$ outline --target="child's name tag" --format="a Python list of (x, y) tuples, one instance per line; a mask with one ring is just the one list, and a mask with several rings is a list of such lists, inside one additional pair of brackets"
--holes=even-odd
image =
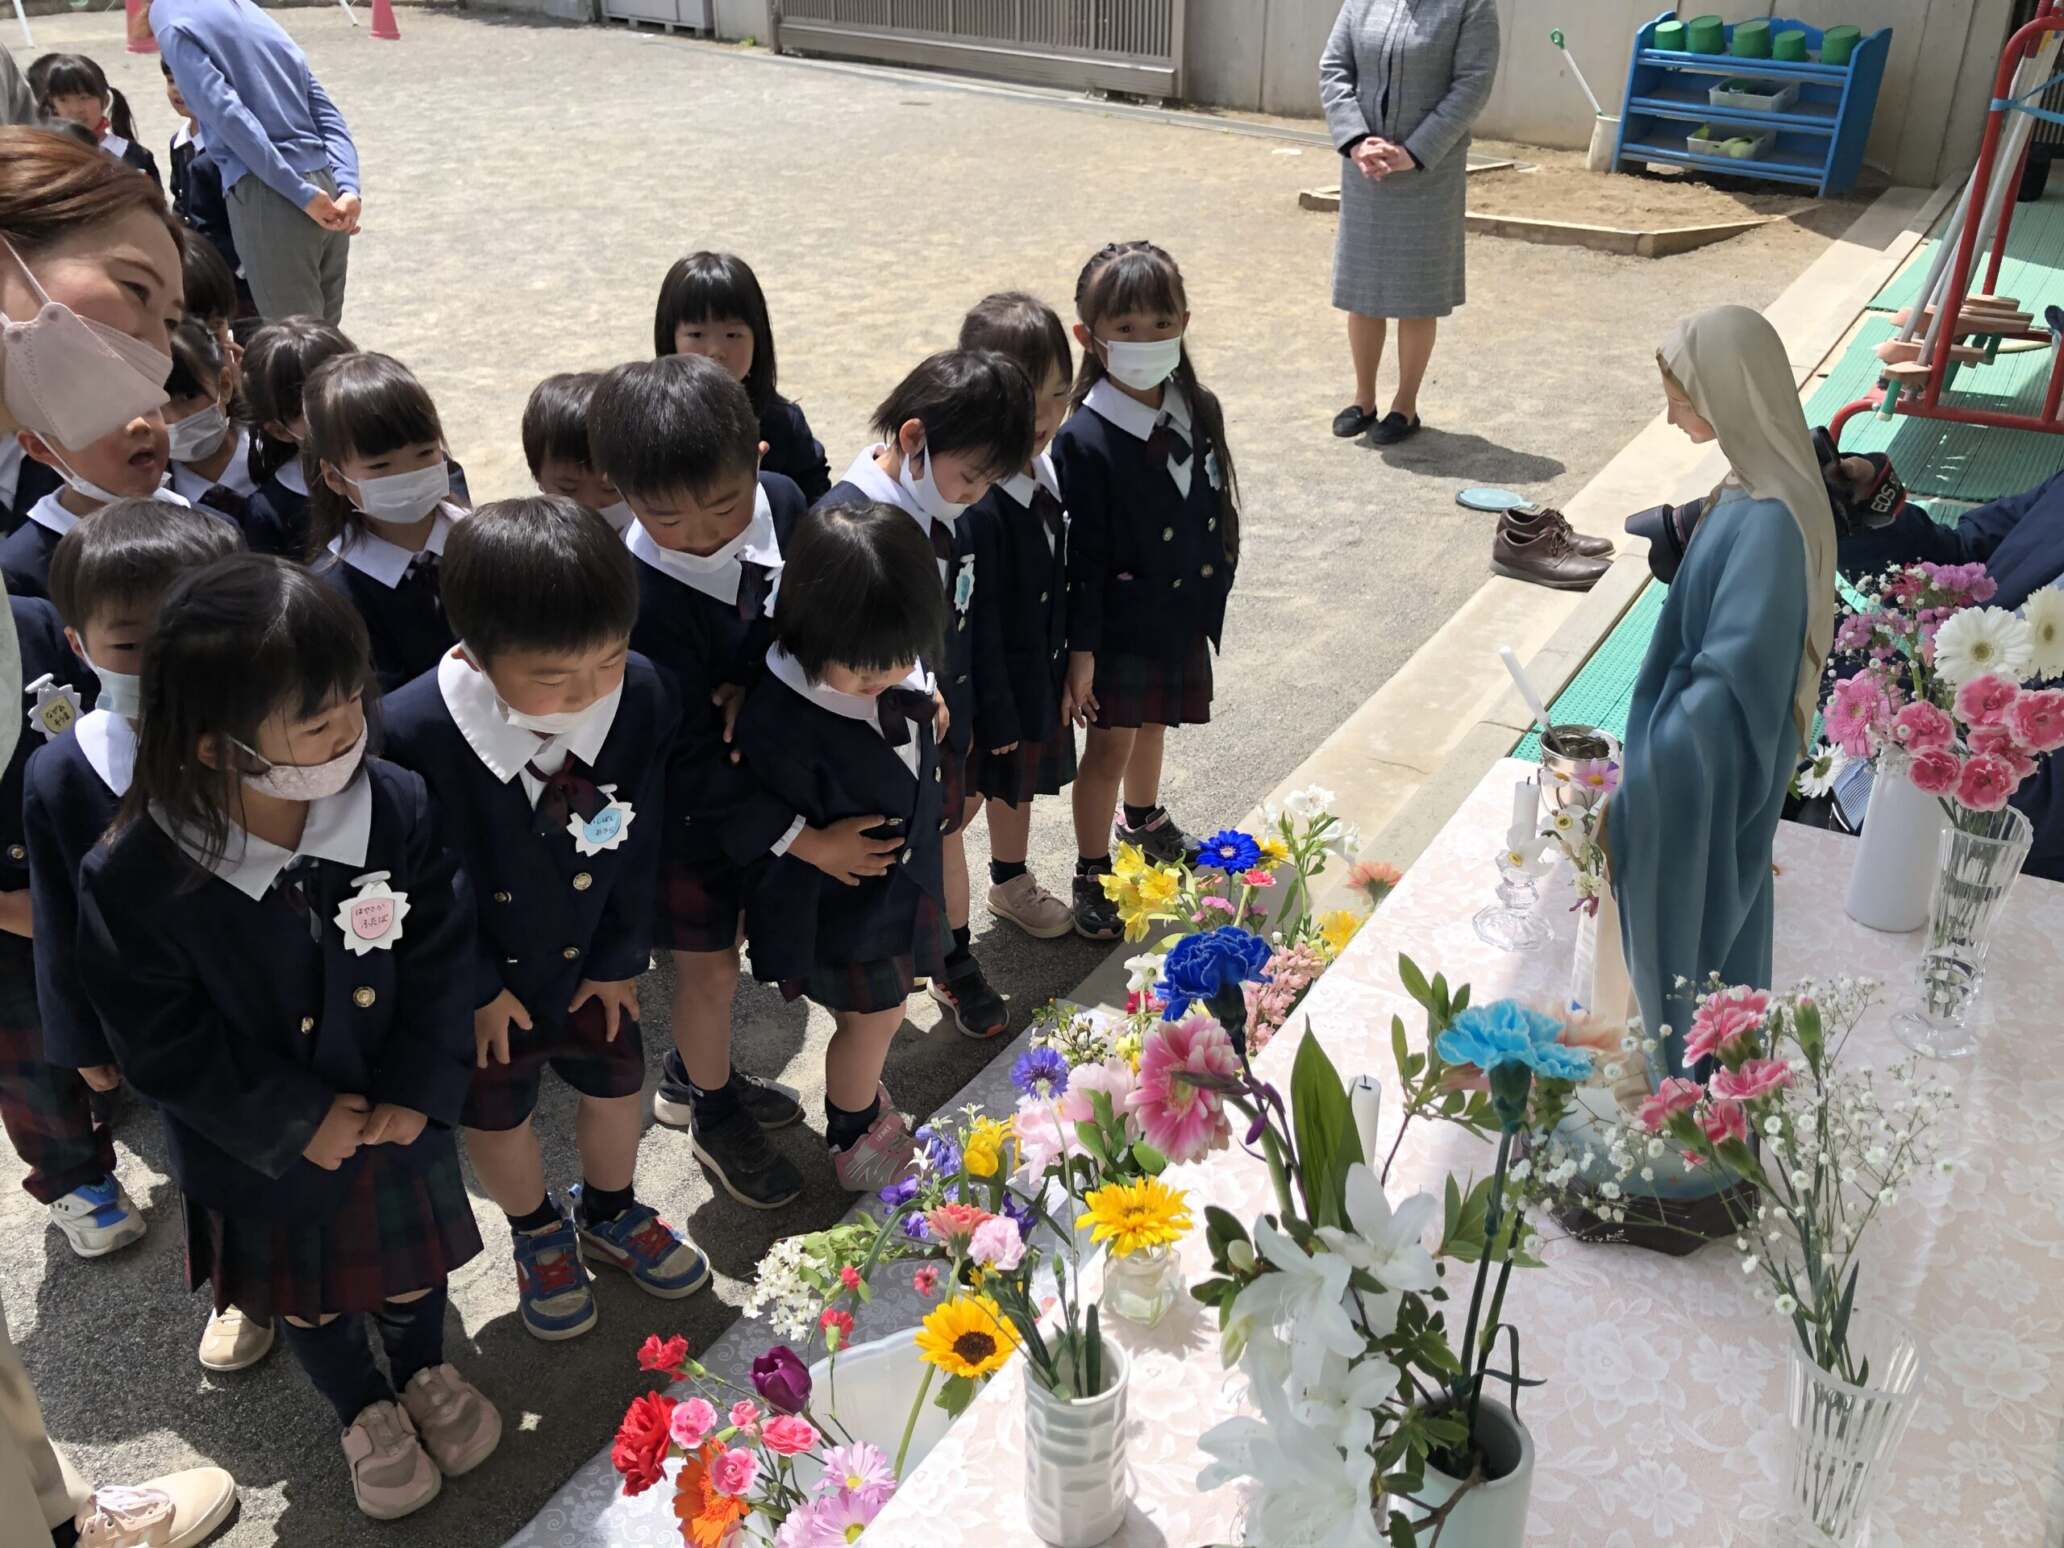
[(347, 950), (359, 956), (376, 949), (391, 950), (403, 933), (403, 922), (409, 909), (407, 894), (393, 891), (387, 884), (389, 873), (382, 871), (353, 878), (352, 885), (360, 890), (340, 904), (336, 920)]
[(1222, 491), (1224, 486), (1222, 469), (1215, 448), (1207, 452), (1204, 463), (1208, 483), (1213, 491)]
[(969, 555), (962, 560), (956, 580), (953, 598), (953, 604), (957, 612), (965, 615), (970, 605), (975, 584), (974, 575), (975, 556)]
[(27, 715), (28, 721), (47, 741), (60, 736), (75, 725), (83, 713), (83, 702), (79, 694), (67, 684), (57, 684), (51, 674), (46, 673), (26, 686), (25, 691), (35, 696)]
[(624, 841), (635, 815), (633, 807), (628, 803), (614, 799), (615, 785), (600, 787), (601, 793), (612, 798), (590, 818), (582, 818), (577, 812), (569, 818), (568, 831), (575, 843), (577, 853), (585, 857), (616, 848)]

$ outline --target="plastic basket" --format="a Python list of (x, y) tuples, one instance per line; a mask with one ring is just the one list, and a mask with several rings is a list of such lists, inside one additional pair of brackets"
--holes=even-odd
[(1796, 103), (1799, 93), (1798, 83), (1781, 83), (1731, 78), (1709, 88), (1709, 104), (1715, 107), (1774, 113), (1789, 111)]
[(1755, 161), (1763, 159), (1774, 144), (1775, 130), (1731, 130), (1723, 126), (1704, 125), (1687, 136), (1686, 147), (1690, 154), (1719, 158)]

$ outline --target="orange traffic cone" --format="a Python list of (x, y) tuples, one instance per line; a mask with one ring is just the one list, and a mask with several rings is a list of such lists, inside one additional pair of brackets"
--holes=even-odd
[(126, 0), (127, 51), (134, 54), (153, 54), (159, 51), (150, 27), (148, 17), (148, 0)]
[(371, 35), (375, 39), (399, 41), (400, 35), (391, 0), (373, 0)]

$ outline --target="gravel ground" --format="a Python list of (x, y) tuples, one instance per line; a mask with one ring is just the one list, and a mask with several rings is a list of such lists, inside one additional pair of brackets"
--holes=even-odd
[[(1351, 381), (1339, 321), (1327, 304), (1333, 219), (1299, 210), (1296, 192), (1338, 177), (1331, 151), (953, 90), (920, 75), (872, 75), (771, 61), (757, 53), (593, 28), (548, 27), (404, 8), (400, 44), (377, 43), (329, 9), (283, 15), (354, 128), (365, 164), (367, 211), (344, 323), (359, 343), (406, 358), (431, 388), (480, 499), (527, 487), (516, 430), (523, 398), (541, 375), (642, 355), (659, 278), (673, 257), (701, 245), (747, 254), (771, 296), (787, 391), (803, 401), (838, 471), (861, 445), (868, 410), (911, 362), (952, 341), (962, 309), (993, 288), (1027, 287), (1065, 304), (1081, 261), (1105, 240), (1151, 234), (1178, 255), (1190, 280), (1195, 358), (1223, 397), (1246, 496), (1247, 559), (1231, 607), (1215, 722), (1172, 739), (1165, 797), (1193, 827), (1240, 815), (1404, 662), (1484, 578), (1490, 528), (1451, 502), (1462, 484), (1510, 484), (1546, 500), (1573, 493), (1660, 406), (1651, 352), (1679, 313), (1723, 301), (1768, 302), (1826, 241), (1823, 215), (1661, 263), (1470, 238), (1472, 301), (1446, 329), (1422, 402), (1427, 431), (1383, 454), (1326, 433)], [(846, 1207), (812, 1129), (781, 1137), (810, 1180), (803, 1200), (770, 1217), (713, 1196), (683, 1137), (655, 1128), (641, 1153), (641, 1190), (708, 1249), (719, 1274), (713, 1291), (662, 1309), (620, 1282), (601, 1285), (602, 1325), (575, 1345), (537, 1345), (518, 1326), (506, 1228), (483, 1200), (486, 1252), (454, 1280), (449, 1352), (502, 1407), (509, 1429), (499, 1456), (410, 1523), (375, 1528), (354, 1513), (330, 1418), (283, 1356), (232, 1379), (207, 1378), (192, 1360), (205, 1309), (181, 1290), (181, 1221), (153, 1118), (133, 1105), (121, 1119), (122, 1174), (152, 1225), (147, 1242), (109, 1261), (77, 1262), (25, 1193), (0, 1186), (0, 1294), (51, 1423), (89, 1477), (126, 1482), (208, 1458), (232, 1468), (246, 1493), (231, 1545), (500, 1544), (609, 1433), (637, 1379), (630, 1352), (653, 1328), (713, 1339), (771, 1239), (830, 1221)], [(818, 1113), (826, 1017), (754, 988), (738, 1004), (740, 1063), (790, 1081)], [(1032, 943), (977, 906), (977, 950), (1022, 1013), (1078, 982), (1098, 958), (1086, 942)], [(989, 1057), (918, 1001), (887, 1072), (902, 1107), (928, 1113)], [(38, 20), (39, 45), (92, 51), (138, 106), (143, 139), (160, 152), (172, 128), (153, 60), (122, 53), (118, 17), (98, 12)], [(1060, 883), (1073, 847), (1059, 803), (1035, 824), (1034, 867)], [(540, 1109), (552, 1176), (577, 1179), (563, 1089)], [(669, 990), (662, 974), (648, 984), (646, 1039), (656, 1069)]]

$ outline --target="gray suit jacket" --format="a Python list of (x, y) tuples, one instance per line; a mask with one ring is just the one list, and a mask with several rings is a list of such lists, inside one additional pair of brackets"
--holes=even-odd
[(1359, 139), (1374, 134), (1404, 147), (1430, 172), (1467, 140), (1471, 125), (1488, 100), (1500, 53), (1495, 0), (1345, 0), (1320, 59), (1321, 98), (1332, 140), (1344, 154)]
[(34, 125), (39, 118), (33, 96), (4, 42), (0, 44), (0, 125)]

